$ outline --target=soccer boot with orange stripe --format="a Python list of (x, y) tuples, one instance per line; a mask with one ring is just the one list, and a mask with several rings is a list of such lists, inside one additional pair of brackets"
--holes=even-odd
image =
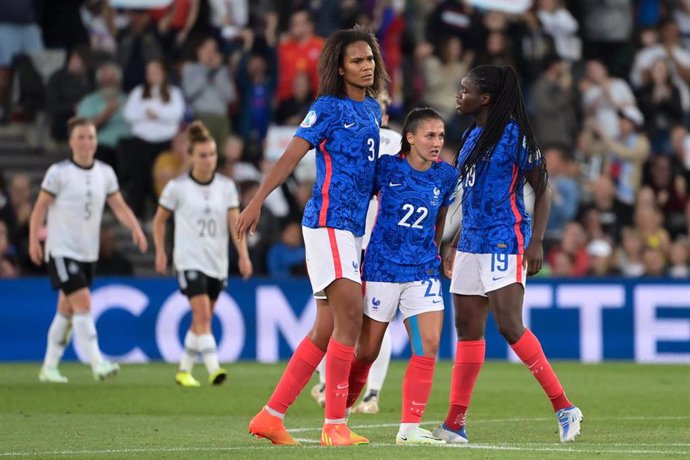
[(269, 440), (275, 445), (300, 445), (286, 430), (280, 417), (272, 415), (263, 407), (262, 410), (250, 421), (249, 428), (249, 433), (258, 438), (264, 438)]
[(368, 439), (351, 431), (346, 424), (324, 424), (321, 437), (321, 446), (341, 446), (364, 445), (369, 443)]

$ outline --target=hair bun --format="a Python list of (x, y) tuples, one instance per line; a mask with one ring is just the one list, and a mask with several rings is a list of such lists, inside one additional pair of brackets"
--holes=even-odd
[(201, 140), (210, 137), (210, 134), (208, 130), (202, 122), (196, 119), (188, 128), (188, 133), (189, 137), (192, 142)]

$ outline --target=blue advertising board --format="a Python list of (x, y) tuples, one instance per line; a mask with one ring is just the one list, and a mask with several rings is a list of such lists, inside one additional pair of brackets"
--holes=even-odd
[[(549, 358), (598, 362), (604, 360), (633, 360), (637, 362), (675, 362), (690, 363), (690, 282), (669, 279), (651, 280), (607, 279), (549, 280), (530, 280), (525, 297), (524, 321), (538, 336)], [(176, 282), (171, 278), (99, 278), (93, 286), (93, 309), (103, 353), (119, 362), (144, 362), (152, 360), (177, 361), (182, 351), (183, 338), (191, 318), (187, 299), (178, 292)], [(307, 279), (257, 279), (246, 281), (232, 279), (217, 303), (213, 324), (222, 361), (251, 360), (270, 362), (288, 358), (313, 323), (316, 308)], [(47, 331), (55, 311), (56, 295), (45, 278), (0, 280), (0, 361), (40, 361), (43, 357)], [(486, 328), (487, 358), (516, 360), (490, 318)], [(446, 281), (444, 285), (446, 311), (440, 354), (441, 359), (452, 358), (455, 348), (452, 307)], [(409, 357), (409, 345), (403, 324), (397, 321), (391, 325), (394, 357)], [(78, 343), (72, 342), (65, 355), (66, 360), (85, 359)]]

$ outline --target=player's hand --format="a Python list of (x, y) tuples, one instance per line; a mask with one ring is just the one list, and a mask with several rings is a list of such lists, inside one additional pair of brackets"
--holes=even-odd
[(443, 259), (443, 263), (444, 273), (448, 278), (452, 278), (452, 271), (454, 263), (455, 256), (458, 249), (452, 246), (449, 246)]
[(157, 273), (164, 274), (164, 276), (167, 272), (167, 257), (164, 251), (161, 251), (156, 253), (155, 262), (155, 269)]
[(39, 241), (32, 238), (29, 243), (29, 253), (31, 261), (37, 266), (41, 266), (43, 262), (43, 250), (41, 245)]
[(148, 248), (148, 243), (145, 235), (140, 227), (137, 227), (132, 233), (132, 241), (135, 245), (139, 249), (141, 253), (145, 253)]
[(260, 219), (261, 211), (261, 205), (256, 202), (252, 199), (245, 209), (239, 215), (236, 226), (238, 241), (242, 241), (246, 232), (249, 231), (250, 235), (253, 236)]
[(543, 250), (541, 244), (536, 243), (534, 244), (530, 243), (526, 249), (524, 255), (524, 263), (527, 267), (527, 276), (532, 276), (536, 274), (541, 270), (543, 261)]
[(253, 266), (251, 260), (247, 257), (245, 258), (240, 258), (238, 264), (239, 270), (241, 275), (244, 280), (248, 279), (253, 273)]

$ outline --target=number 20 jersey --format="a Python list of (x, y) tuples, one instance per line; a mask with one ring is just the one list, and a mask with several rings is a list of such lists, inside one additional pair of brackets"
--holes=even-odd
[(305, 140), (316, 148), (316, 181), (314, 185), (312, 195), (305, 208), (302, 224), (310, 228), (330, 227), (351, 232), (356, 236), (364, 235), (366, 215), (372, 193), (380, 136), (381, 109), (377, 101), (370, 97), (361, 102), (350, 99), (331, 96), (322, 96), (315, 101), (295, 135)]
[(229, 242), (228, 221), (228, 210), (240, 206), (236, 186), (232, 180), (217, 173), (209, 183), (199, 183), (188, 173), (171, 180), (166, 184), (159, 201), (160, 206), (174, 213), (175, 226), (173, 259), (175, 268), (178, 272), (186, 270), (197, 270), (210, 277), (221, 279), (227, 278), (228, 270), (228, 246)]
[(439, 260), (438, 249), (434, 239), (439, 208), (449, 206), (455, 198), (459, 173), (455, 168), (444, 162), (434, 162), (427, 171), (418, 171), (412, 168), (406, 159), (402, 155), (380, 157), (374, 188), (380, 191), (378, 198), (380, 203), (370, 242), (366, 252), (362, 278), (367, 281), (390, 282), (400, 283), (439, 277)]

